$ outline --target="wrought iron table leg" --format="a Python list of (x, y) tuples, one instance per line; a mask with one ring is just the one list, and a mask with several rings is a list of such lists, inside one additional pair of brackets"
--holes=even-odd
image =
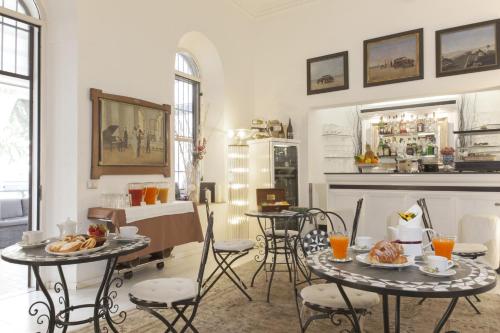
[(351, 313), (352, 319), (353, 328), (355, 333), (361, 333), (361, 330), (357, 314), (342, 286), (339, 284), (337, 284), (339, 290), (347, 306)]
[[(70, 307), (69, 296), (67, 285), (62, 267), (63, 266), (59, 265), (57, 267), (60, 279), (60, 282), (59, 282), (54, 285), (54, 289), (56, 293), (63, 291), (63, 296), (59, 296), (59, 303), (65, 307), (66, 309)], [(68, 323), (70, 318), (70, 311), (66, 311), (64, 315), (64, 323)], [(62, 333), (65, 333), (67, 330), (67, 326), (65, 325), (61, 325), (62, 327)]]
[[(251, 281), (251, 288), (252, 286), (253, 288), (255, 279), (258, 274), (262, 269), (266, 263), (269, 252), (268, 240), (266, 236), (265, 231), (261, 223), (261, 222), (260, 218), (257, 218), (258, 223), (263, 235), (262, 237), (264, 238), (264, 247), (265, 245), (264, 252), (264, 257), (262, 262), (254, 274)], [(257, 255), (256, 258), (258, 257)]]
[(395, 315), (395, 333), (400, 333), (400, 296), (396, 296)]
[[(116, 297), (116, 293), (114, 290), (112, 295), (109, 294), (109, 289), (114, 270), (118, 259), (119, 258), (115, 257), (107, 260), (106, 267), (104, 275), (103, 280), (98, 290), (95, 301), (94, 314), (94, 333), (100, 333), (101, 331), (99, 320), (100, 318), (104, 318), (108, 325), (111, 330), (116, 333), (119, 333), (117, 329), (114, 327), (112, 317), (111, 319), (110, 312), (112, 311), (116, 312), (118, 310), (118, 306), (114, 303), (112, 299)], [(120, 314), (120, 317), (124, 320), (125, 315)], [(116, 284), (119, 286), (122, 284)]]
[[(48, 320), (47, 333), (55, 333), (55, 309), (54, 304), (51, 297), (40, 276), (39, 267), (37, 266), (32, 266), (35, 277), (37, 282), (47, 301), (47, 303), (42, 301), (38, 301), (34, 303), (30, 306), (29, 311), (30, 316), (37, 316), (37, 323), (40, 325), (44, 323), (44, 320)], [(42, 305), (46, 307), (48, 311), (48, 314), (42, 314), (38, 315), (39, 310), (40, 309), (35, 308), (39, 305)]]
[(439, 333), (443, 328), (447, 321), (451, 315), (458, 301), (458, 298), (453, 298), (442, 317), (436, 326), (434, 330), (434, 333)]
[(473, 296), (477, 302), (481, 302), (480, 298), (476, 295), (473, 295)]
[(384, 333), (390, 333), (389, 320), (389, 310), (388, 299), (388, 295), (383, 295), (383, 315), (384, 329)]
[(267, 302), (270, 302), (270, 295), (271, 287), (274, 275), (276, 269), (277, 253), (278, 252), (277, 247), (276, 237), (274, 237), (274, 223), (272, 223), (272, 228), (273, 240), (272, 238), (273, 246), (273, 251), (274, 249), (273, 257), (273, 261), (271, 269), (271, 275), (268, 283), (267, 298)]

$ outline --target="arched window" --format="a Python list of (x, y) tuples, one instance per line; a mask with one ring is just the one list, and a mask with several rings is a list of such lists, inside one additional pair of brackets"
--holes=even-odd
[(175, 65), (176, 74), (175, 79), (175, 110), (174, 119), (175, 141), (175, 182), (180, 192), (176, 192), (176, 197), (186, 195), (190, 180), (188, 172), (192, 163), (193, 149), (197, 139), (199, 121), (200, 97), (200, 76), (199, 69), (194, 58), (188, 52), (179, 52), (176, 54)]
[(39, 19), (40, 17), (38, 6), (34, 0), (0, 0), (0, 6), (15, 11), (19, 13)]

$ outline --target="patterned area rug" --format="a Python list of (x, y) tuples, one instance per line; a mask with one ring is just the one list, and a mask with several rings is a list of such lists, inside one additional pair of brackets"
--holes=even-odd
[[(253, 299), (250, 303), (226, 278), (222, 278), (203, 300), (199, 308), (194, 324), (201, 333), (208, 332), (248, 333), (253, 332), (279, 333), (300, 332), (294, 300), (292, 284), (288, 282), (288, 275), (284, 273), (277, 273), (273, 282), (271, 297), (271, 304), (266, 302), (266, 288), (265, 275), (260, 273), (254, 287), (248, 290)], [(464, 333), (468, 332), (483, 333), (500, 332), (500, 317), (498, 313), (500, 306), (500, 295), (488, 293), (480, 296), (482, 301), (476, 304), (483, 314), (477, 316), (463, 298), (460, 300), (445, 328), (445, 331), (455, 330)], [(433, 299), (428, 299), (421, 306), (417, 305), (419, 299), (405, 298), (402, 300), (401, 317), (401, 326), (402, 332), (411, 333), (432, 332), (433, 328), (447, 307), (449, 300)], [(124, 324), (119, 327), (119, 331), (123, 333), (140, 333), (144, 332), (153, 333), (165, 332), (165, 327), (156, 319), (144, 312), (135, 309), (129, 311), (127, 319)], [(365, 317), (363, 324), (364, 332), (371, 333), (383, 332), (382, 311), (381, 304), (371, 310), (371, 314)], [(345, 328), (351, 328), (345, 324), (340, 327), (335, 326), (328, 320), (314, 322), (306, 332), (311, 333), (340, 332)], [(257, 266), (254, 262), (242, 266), (237, 269), (241, 277), (249, 281)], [(89, 327), (76, 332), (83, 333), (90, 333), (94, 330)], [(394, 320), (394, 310), (391, 306), (391, 320)]]

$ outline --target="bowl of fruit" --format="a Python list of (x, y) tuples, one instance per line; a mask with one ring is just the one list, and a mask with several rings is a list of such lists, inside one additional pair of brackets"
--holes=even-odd
[(89, 237), (96, 239), (97, 243), (103, 243), (106, 241), (108, 232), (108, 228), (103, 224), (92, 224), (90, 225), (89, 225), (87, 233)]

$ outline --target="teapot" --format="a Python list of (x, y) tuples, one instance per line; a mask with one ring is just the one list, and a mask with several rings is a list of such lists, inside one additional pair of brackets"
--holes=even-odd
[(64, 223), (58, 224), (57, 225), (57, 226), (59, 230), (59, 238), (61, 239), (69, 235), (75, 235), (77, 232), (78, 227), (78, 223), (77, 222), (72, 220), (68, 217)]
[(399, 225), (396, 227), (388, 227), (389, 232), (391, 241), (394, 241), (402, 245), (405, 255), (417, 256), (421, 256), (424, 249), (431, 245), (431, 242), (423, 247), (423, 233), (429, 232), (435, 235), (435, 231), (433, 229), (423, 228), (421, 226), (405, 225)]

